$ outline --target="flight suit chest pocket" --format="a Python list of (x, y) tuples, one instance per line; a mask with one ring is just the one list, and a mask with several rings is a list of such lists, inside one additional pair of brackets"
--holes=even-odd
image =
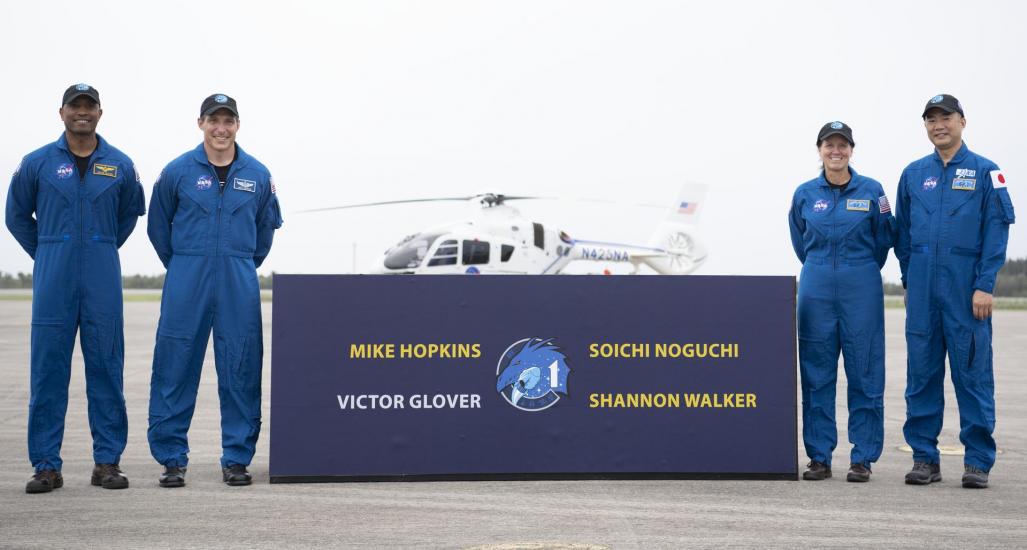
[(173, 248), (180, 251), (184, 249), (194, 249), (204, 246), (212, 210), (215, 205), (209, 204), (209, 199), (198, 192), (192, 192), (185, 190), (179, 190), (178, 199), (172, 223)]
[(951, 200), (946, 212), (952, 225), (952, 233), (955, 243), (962, 247), (975, 248), (981, 226), (981, 215), (982, 207), (981, 202), (983, 194), (978, 190), (970, 191), (952, 190), (951, 192), (956, 194)]
[(95, 236), (113, 238), (116, 232), (119, 197), (119, 185), (115, 182), (103, 182), (106, 184), (90, 190), (92, 220), (88, 227), (89, 232)]
[(251, 253), (255, 252), (256, 244), (256, 217), (257, 201), (254, 193), (242, 193), (241, 198), (231, 201), (226, 212), (228, 218), (226, 222), (229, 238), (230, 247), (238, 252)]
[(937, 197), (932, 194), (938, 191), (912, 191), (909, 206), (910, 231), (914, 242), (927, 242), (931, 224), (931, 219), (937, 207)]

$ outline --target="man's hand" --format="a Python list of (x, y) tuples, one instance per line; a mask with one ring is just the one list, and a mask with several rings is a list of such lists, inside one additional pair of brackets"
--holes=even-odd
[(992, 294), (987, 293), (980, 290), (976, 290), (973, 295), (972, 300), (973, 315), (978, 320), (983, 320), (988, 318), (992, 315), (993, 303), (993, 299)]

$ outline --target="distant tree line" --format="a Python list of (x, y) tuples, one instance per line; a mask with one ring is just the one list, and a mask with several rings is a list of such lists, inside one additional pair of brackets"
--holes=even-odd
[[(137, 275), (123, 276), (123, 289), (162, 289), (165, 275)], [(0, 289), (32, 289), (32, 273), (18, 273), (14, 275), (0, 271)], [(273, 271), (271, 276), (258, 275), (260, 289), (272, 289)]]
[[(1027, 258), (1020, 258), (1007, 260), (997, 277), (994, 295), (1000, 297), (1027, 297)], [(123, 289), (163, 289), (164, 275), (137, 275), (123, 276)], [(32, 275), (28, 273), (22, 273), (12, 274), (0, 271), (0, 288), (7, 289), (32, 289)], [(901, 284), (884, 282), (884, 291), (886, 295), (903, 295), (903, 290)], [(271, 275), (258, 275), (260, 289), (272, 290), (273, 271)]]
[[(1020, 258), (1016, 259), (1008, 259), (998, 274), (993, 294), (998, 297), (1027, 297), (1027, 258)], [(885, 295), (903, 295), (902, 284), (885, 282), (884, 287)]]

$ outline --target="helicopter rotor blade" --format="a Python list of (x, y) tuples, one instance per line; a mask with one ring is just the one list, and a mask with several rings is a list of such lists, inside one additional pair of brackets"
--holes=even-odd
[(317, 208), (295, 211), (298, 213), (307, 213), (357, 208), (378, 206), (402, 204), (443, 201), (454, 202), (454, 201), (465, 202), (476, 197), (454, 197), (438, 198), (416, 199), (409, 199), (389, 201), (382, 201), (366, 203)]
[(464, 202), (476, 199), (480, 199), (484, 202), (499, 204), (508, 200), (552, 199), (549, 197), (525, 196), (508, 196), (500, 194), (482, 194), (473, 196), (457, 197), (447, 197), (385, 201), (328, 207), (300, 210), (296, 213), (308, 213), (357, 208), (403, 204), (431, 202), (443, 201), (448, 202)]

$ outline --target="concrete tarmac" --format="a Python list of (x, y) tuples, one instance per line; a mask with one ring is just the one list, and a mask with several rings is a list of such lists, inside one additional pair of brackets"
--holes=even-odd
[[(132, 483), (128, 490), (112, 491), (90, 486), (91, 452), (81, 354), (76, 348), (63, 450), (65, 487), (47, 495), (27, 495), (23, 488), (31, 473), (26, 446), (31, 301), (0, 301), (0, 514), (0, 548), (293, 548), (316, 547), (484, 548), (875, 547), (1027, 547), (1027, 311), (997, 311), (995, 317), (996, 439), (1001, 450), (989, 490), (961, 489), (962, 456), (942, 456), (943, 482), (920, 488), (902, 484), (912, 456), (903, 449), (905, 362), (902, 309), (886, 309), (887, 335), (886, 437), (884, 453), (869, 484), (846, 483), (844, 477), (848, 455), (844, 372), (839, 370), (838, 406), (839, 446), (835, 453), (835, 478), (824, 481), (591, 481), (269, 484), (267, 467), (270, 376), (270, 303), (265, 303), (264, 431), (252, 467), (256, 482), (251, 487), (226, 487), (219, 476), (220, 428), (212, 347), (208, 347), (196, 412), (190, 433), (190, 465), (185, 489), (161, 489), (156, 481), (161, 469), (150, 457), (145, 437), (152, 351), (160, 304), (153, 302), (126, 302), (126, 350), (125, 385), (130, 425), (129, 442), (121, 465)], [(956, 403), (950, 381), (946, 381), (946, 416), (940, 445), (960, 452)], [(806, 463), (800, 440), (797, 455)]]

